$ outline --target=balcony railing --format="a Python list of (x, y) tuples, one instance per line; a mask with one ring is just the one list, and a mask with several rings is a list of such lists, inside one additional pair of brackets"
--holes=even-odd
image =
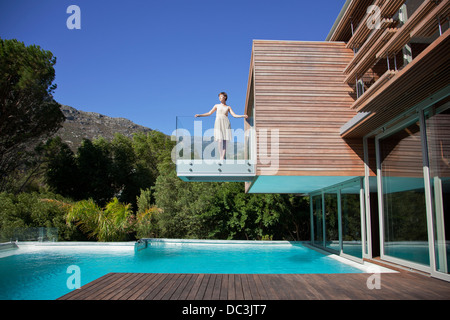
[[(234, 119), (230, 117), (231, 125), (232, 140), (226, 142), (226, 154), (225, 159), (220, 160), (220, 147), (217, 141), (214, 141), (214, 129), (215, 115), (208, 117), (177, 116), (176, 121), (176, 133), (173, 139), (177, 141), (172, 156), (176, 164), (177, 175), (183, 180), (188, 181), (251, 181), (255, 174), (254, 147), (254, 136), (251, 117), (245, 120), (241, 119)], [(247, 123), (244, 130), (244, 121), (248, 122)]]

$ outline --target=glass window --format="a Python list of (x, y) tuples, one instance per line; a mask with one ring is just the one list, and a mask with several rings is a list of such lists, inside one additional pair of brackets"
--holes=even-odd
[(323, 221), (322, 200), (322, 195), (316, 195), (312, 197), (313, 210), (313, 214), (314, 240), (313, 238), (314, 244), (318, 245), (323, 246)]
[(448, 266), (449, 266), (450, 248), (449, 244), (446, 240), (449, 234), (450, 188), (450, 109), (446, 109), (445, 111), (437, 114), (432, 109), (426, 118), (426, 128), (430, 176), (432, 191), (432, 197), (434, 204), (434, 233), (436, 261), (436, 270), (445, 273), (449, 273)]
[(362, 259), (362, 247), (361, 228), (360, 195), (360, 181), (356, 181), (356, 182), (341, 189), (341, 201), (342, 223), (343, 251), (345, 253)]
[(429, 256), (426, 212), (421, 138), (419, 122), (410, 125), (386, 138), (380, 140), (380, 156), (382, 176), (383, 200), (384, 242), (384, 254), (390, 256), (429, 266)]
[(337, 203), (338, 198), (337, 193), (325, 193), (324, 197), (325, 201), (325, 223), (326, 241), (325, 243), (326, 247), (340, 252), (339, 235), (339, 231), (338, 208), (338, 201)]

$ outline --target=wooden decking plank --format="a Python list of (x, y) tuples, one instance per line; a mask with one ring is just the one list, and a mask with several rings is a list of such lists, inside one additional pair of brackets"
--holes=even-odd
[(325, 299), (329, 298), (322, 293), (325, 290), (318, 285), (316, 285), (314, 277), (313, 276), (315, 275), (310, 275), (310, 277), (303, 277), (303, 281), (304, 279), (306, 286), (311, 290), (309, 290), (313, 296), (313, 300), (314, 299), (320, 300)]
[(99, 283), (103, 282), (110, 277), (114, 277), (114, 273), (109, 273), (92, 281), (84, 285), (79, 288), (68, 293), (59, 298), (58, 299), (58, 300), (62, 300), (75, 299), (80, 296), (92, 289), (96, 290), (98, 282)]
[(261, 299), (265, 300), (292, 299), (300, 300), (313, 299), (341, 299), (364, 300), (381, 299), (386, 300), (409, 299), (415, 300), (422, 299), (434, 300), (441, 299), (450, 300), (450, 283), (423, 275), (405, 271), (398, 273), (380, 273), (381, 289), (370, 290), (367, 286), (367, 281), (372, 274), (368, 273), (346, 274), (153, 274), (111, 273), (97, 279), (79, 289), (62, 296), (59, 300), (100, 300), (104, 299), (125, 300), (159, 299), (168, 300), (215, 300), (224, 299), (228, 300)]
[(345, 277), (345, 281), (342, 281), (345, 288), (346, 292), (350, 295), (351, 299), (360, 300), (373, 300), (378, 298), (376, 294), (377, 289), (369, 289), (367, 285), (368, 279), (374, 274), (366, 273), (364, 277), (361, 277), (361, 274), (349, 274)]
[[(389, 300), (400, 300), (405, 298), (405, 296), (408, 300), (411, 296), (409, 284), (405, 285), (401, 282), (397, 282), (397, 277), (393, 277), (391, 278), (389, 274), (382, 274), (381, 277), (381, 289), (374, 292), (378, 297), (378, 299)], [(382, 295), (378, 294), (382, 291)]]
[(221, 288), (220, 295), (218, 299), (221, 300), (228, 300), (228, 291), (229, 287), (228, 286), (229, 280), (229, 276), (228, 274), (224, 274), (222, 275), (221, 284)]
[(162, 274), (158, 274), (158, 278), (156, 279), (155, 280), (151, 287), (150, 286), (139, 299), (146, 300), (152, 300), (155, 295), (162, 289), (164, 284), (167, 280), (168, 274), (160, 273)]
[(186, 274), (179, 278), (180, 282), (177, 288), (173, 293), (170, 298), (170, 300), (180, 300), (180, 296), (181, 296), (183, 292), (188, 291), (188, 292), (190, 291), (186, 290), (186, 287), (189, 283), (193, 275), (191, 274)]
[(221, 274), (217, 274), (216, 277), (213, 290), (212, 297), (210, 297), (214, 300), (219, 300), (221, 294), (222, 286), (222, 281), (223, 275)]
[[(116, 281), (112, 282), (102, 290), (101, 294), (95, 296), (96, 301), (97, 300), (107, 300), (113, 295), (114, 295), (116, 290), (120, 290), (120, 288), (126, 285), (129, 281), (133, 279), (133, 274), (127, 273), (119, 273), (119, 277)], [(88, 296), (87, 299), (91, 299), (91, 296)]]
[(274, 285), (276, 285), (275, 289), (279, 292), (279, 295), (281, 299), (286, 300), (290, 300), (294, 299), (297, 288), (293, 282), (294, 280), (292, 275), (290, 274), (286, 274), (288, 275), (274, 275)]
[(111, 273), (97, 279), (98, 280), (98, 284), (85, 288), (80, 288), (76, 297), (76, 299), (80, 300), (84, 300), (85, 299), (91, 295), (96, 295), (99, 291), (100, 293), (102, 289), (107, 286), (111, 283), (115, 281), (119, 278), (120, 278), (121, 274), (117, 273)]
[(141, 285), (137, 286), (130, 296), (127, 297), (127, 300), (136, 300), (140, 297), (141, 297), (144, 292), (149, 288), (151, 288), (153, 283), (158, 279), (159, 274), (157, 273), (147, 273), (144, 278), (141, 282)]
[(205, 289), (205, 294), (204, 292), (203, 300), (212, 300), (212, 298), (214, 287), (215, 280), (217, 275), (215, 274), (210, 274), (209, 277), (210, 277)]
[(134, 279), (133, 279), (129, 282), (127, 286), (123, 287), (120, 291), (113, 295), (108, 299), (112, 300), (124, 300), (128, 299), (128, 297), (132, 295), (135, 290), (135, 288), (139, 286), (146, 277), (146, 273), (137, 273), (139, 274), (135, 274)]
[(244, 296), (244, 300), (252, 300), (253, 298), (253, 297), (250, 284), (249, 283), (248, 278), (246, 274), (242, 274), (241, 276), (242, 286)]
[[(420, 297), (426, 296), (427, 299), (439, 299), (439, 297), (433, 289), (425, 284), (426, 283), (434, 282), (435, 287), (437, 286), (440, 280), (430, 278), (426, 280), (425, 276), (420, 275), (416, 274), (416, 275), (410, 273), (404, 277), (410, 277), (409, 285), (411, 297), (413, 299), (420, 299)], [(400, 286), (400, 283), (397, 284)]]
[(163, 296), (162, 294), (161, 300), (170, 300), (171, 297), (176, 291), (183, 280), (185, 274), (177, 274), (175, 275), (174, 275), (170, 282), (170, 288), (168, 285), (165, 289), (165, 292)]
[(266, 290), (267, 296), (268, 294), (268, 299), (271, 300), (278, 299), (278, 294), (274, 288), (272, 284), (272, 275), (260, 275), (260, 278), (261, 282)]
[[(450, 299), (450, 294), (446, 297), (441, 296), (437, 292), (445, 291), (449, 283), (443, 280), (442, 280), (424, 276), (420, 275), (416, 275), (413, 280), (417, 285), (418, 291), (425, 295), (427, 299), (431, 299), (435, 300), (442, 299)], [(433, 284), (431, 286), (426, 284)]]
[(240, 300), (244, 300), (244, 295), (242, 287), (242, 283), (241, 276), (240, 274), (236, 274), (234, 277), (235, 298), (235, 299)]
[(295, 284), (293, 282), (292, 275), (288, 274), (284, 275), (278, 275), (276, 274), (272, 276), (272, 287), (273, 285), (276, 292), (277, 290), (279, 299), (285, 300), (289, 300), (294, 299), (291, 297), (295, 296), (295, 295), (297, 288)]
[[(390, 295), (385, 295), (391, 299), (403, 299), (398, 297), (406, 295), (406, 299), (418, 299), (430, 293), (425, 292), (423, 288), (417, 285), (417, 281), (420, 281), (420, 278), (413, 277), (411, 273), (406, 273), (401, 279), (397, 277), (392, 277), (387, 274), (381, 276), (381, 285), (387, 292), (386, 288), (394, 293)], [(403, 281), (398, 281), (402, 279)], [(409, 280), (405, 282), (404, 280)]]
[(267, 275), (271, 278), (270, 279), (268, 283), (271, 285), (272, 289), (275, 299), (285, 300), (287, 299), (285, 290), (284, 285), (284, 278), (276, 274), (270, 274), (272, 275)]
[(299, 292), (300, 299), (308, 300), (311, 299), (315, 299), (316, 295), (311, 289), (310, 287), (302, 275), (296, 274), (294, 276), (297, 289), (297, 292)]
[(210, 278), (210, 274), (205, 274), (199, 285), (198, 290), (194, 299), (197, 300), (202, 300), (204, 296), (208, 283)]
[(131, 276), (129, 275), (121, 273), (114, 273), (114, 278), (110, 277), (109, 281), (105, 281), (102, 286), (97, 286), (99, 287), (95, 289), (97, 290), (93, 290), (90, 292), (86, 292), (82, 299), (88, 300), (93, 299), (101, 300), (99, 299), (101, 299), (110, 292), (111, 288), (113, 288), (116, 283), (119, 282), (123, 281), (123, 277), (127, 278), (127, 277)]
[[(345, 289), (345, 285), (347, 282), (347, 277), (338, 278), (333, 276), (333, 274), (326, 274), (322, 275), (318, 274), (315, 274), (315, 281), (321, 283), (322, 292), (323, 290), (326, 297), (326, 299), (334, 299), (333, 294), (340, 300), (349, 300), (350, 298), (348, 294)], [(333, 288), (333, 291), (330, 291), (330, 288)], [(344, 275), (346, 274), (341, 274)]]
[(259, 274), (253, 274), (252, 277), (255, 285), (258, 291), (260, 299), (262, 300), (266, 300), (269, 299), (268, 292), (267, 294), (266, 289), (264, 286), (262, 282)]
[(212, 300), (212, 295), (214, 287), (216, 276), (216, 274), (209, 274), (209, 278), (207, 282), (205, 280), (205, 287), (203, 296), (202, 300)]
[(184, 290), (181, 293), (178, 300), (184, 300), (188, 299), (189, 295), (193, 289), (195, 285), (197, 279), (199, 275), (197, 274), (190, 274), (190, 277), (186, 285)]
[(196, 296), (205, 275), (206, 274), (198, 274), (192, 287), (190, 291), (188, 297), (187, 295), (187, 300), (194, 300)]
[(252, 296), (252, 300), (261, 300), (261, 295), (259, 291), (259, 289), (253, 276), (255, 276), (252, 274), (248, 274), (246, 275), (250, 291)]
[(122, 282), (117, 282), (114, 286), (109, 289), (107, 294), (103, 296), (102, 300), (110, 300), (114, 298), (112, 297), (118, 296), (122, 296), (127, 289), (135, 283), (136, 279), (139, 275), (140, 274), (131, 274), (133, 275), (129, 276), (121, 281)]
[(146, 278), (142, 281), (142, 285), (137, 289), (134, 292), (128, 299), (129, 300), (134, 300), (143, 299), (144, 296), (146, 296), (146, 292), (148, 293), (151, 288), (153, 288), (153, 284), (159, 279), (161, 275), (159, 274), (147, 274)]
[[(349, 275), (346, 277), (342, 279), (333, 276), (333, 274), (327, 274), (322, 277), (326, 280), (326, 284), (328, 288), (334, 288), (334, 289), (340, 300), (351, 300), (354, 295), (355, 289), (357, 293), (359, 288), (358, 285), (353, 284), (353, 289), (352, 287), (349, 291), (348, 288), (349, 281), (347, 281)], [(359, 283), (358, 281), (357, 284)]]
[(234, 280), (235, 276), (234, 274), (229, 274), (228, 277), (228, 300), (236, 300), (235, 282)]
[(167, 281), (164, 282), (164, 286), (162, 286), (161, 290), (154, 296), (153, 300), (161, 300), (165, 297), (170, 294), (170, 290), (175, 284), (177, 279), (179, 278), (180, 274), (170, 274), (166, 277)]

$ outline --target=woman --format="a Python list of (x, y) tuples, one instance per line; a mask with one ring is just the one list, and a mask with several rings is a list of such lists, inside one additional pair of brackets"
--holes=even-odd
[(226, 104), (227, 99), (227, 95), (224, 91), (219, 94), (219, 99), (222, 104), (217, 104), (212, 108), (210, 112), (202, 114), (196, 114), (195, 117), (202, 117), (209, 116), (217, 111), (214, 129), (214, 140), (218, 142), (219, 145), (220, 159), (223, 160), (225, 159), (226, 149), (226, 140), (232, 140), (230, 120), (228, 118), (228, 112), (230, 112), (234, 118), (248, 118), (248, 115), (236, 115), (230, 106)]

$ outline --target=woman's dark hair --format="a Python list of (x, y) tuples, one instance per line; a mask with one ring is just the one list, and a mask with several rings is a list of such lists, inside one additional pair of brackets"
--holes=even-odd
[(220, 92), (218, 96), (222, 95), (221, 94), (225, 96), (225, 100), (227, 100), (227, 94), (224, 92)]

